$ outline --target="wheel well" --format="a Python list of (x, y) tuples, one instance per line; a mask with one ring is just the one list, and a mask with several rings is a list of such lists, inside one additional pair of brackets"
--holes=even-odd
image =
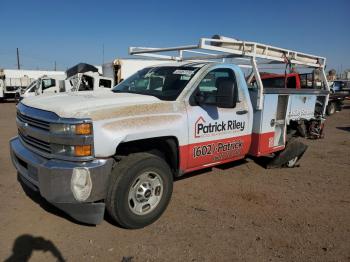
[(133, 153), (144, 152), (149, 152), (158, 156), (164, 159), (168, 164), (173, 172), (174, 176), (177, 176), (179, 172), (179, 149), (178, 140), (174, 137), (161, 137), (157, 138), (152, 138), (133, 141), (128, 142), (124, 142), (118, 145), (115, 156), (120, 157), (126, 156)]

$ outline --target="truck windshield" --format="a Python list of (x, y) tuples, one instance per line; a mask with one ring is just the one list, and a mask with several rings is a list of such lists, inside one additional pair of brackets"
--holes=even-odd
[(118, 92), (133, 93), (145, 95), (149, 95), (154, 96), (162, 100), (166, 100), (171, 101), (175, 100), (179, 95), (187, 84), (195, 74), (199, 68), (195, 67), (190, 67), (182, 66), (184, 67), (172, 66), (164, 66), (162, 67), (146, 68), (139, 71), (122, 82), (113, 88), (113, 92)]
[(37, 80), (34, 81), (25, 89), (23, 93), (28, 91), (29, 92), (35, 92), (37, 84)]

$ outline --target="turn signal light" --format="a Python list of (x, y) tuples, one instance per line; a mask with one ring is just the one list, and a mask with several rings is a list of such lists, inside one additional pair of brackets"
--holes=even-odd
[(89, 123), (84, 123), (82, 124), (77, 124), (75, 127), (75, 133), (78, 135), (88, 135), (92, 134), (92, 125)]
[(91, 156), (92, 154), (92, 150), (91, 145), (78, 145), (74, 147), (74, 150), (75, 156), (80, 157), (87, 156)]

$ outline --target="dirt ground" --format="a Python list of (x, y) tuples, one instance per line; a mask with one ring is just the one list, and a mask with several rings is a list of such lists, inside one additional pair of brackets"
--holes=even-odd
[(157, 222), (141, 230), (126, 230), (114, 226), (107, 217), (103, 223), (97, 226), (87, 226), (76, 223), (40, 198), (30, 199), (23, 191), (16, 178), (16, 172), (10, 160), (8, 140), (16, 134), (14, 103), (0, 104), (0, 260), (23, 261), (28, 258), (33, 261), (54, 261), (58, 259), (72, 261), (318, 261), (350, 261), (350, 102), (346, 105), (344, 110), (329, 118), (327, 122), (325, 139), (306, 142), (309, 146), (298, 168), (267, 170), (250, 160), (207, 170), (199, 174), (194, 174), (175, 182), (172, 200), (167, 210)]

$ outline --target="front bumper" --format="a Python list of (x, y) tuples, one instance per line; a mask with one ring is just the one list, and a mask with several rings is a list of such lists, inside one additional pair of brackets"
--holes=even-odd
[[(96, 202), (105, 199), (106, 195), (109, 176), (112, 168), (113, 159), (97, 159), (87, 162), (74, 162), (44, 158), (26, 148), (17, 137), (10, 140), (10, 148), (12, 161), (19, 174), (20, 180), (34, 191), (40, 192), (38, 193), (49, 202), (63, 211), (78, 221), (90, 224), (98, 224), (103, 220), (105, 205), (103, 202)], [(73, 169), (77, 167), (83, 167), (89, 169), (92, 183), (92, 189), (89, 197), (85, 202), (80, 202), (75, 199), (71, 189), (71, 180)]]

